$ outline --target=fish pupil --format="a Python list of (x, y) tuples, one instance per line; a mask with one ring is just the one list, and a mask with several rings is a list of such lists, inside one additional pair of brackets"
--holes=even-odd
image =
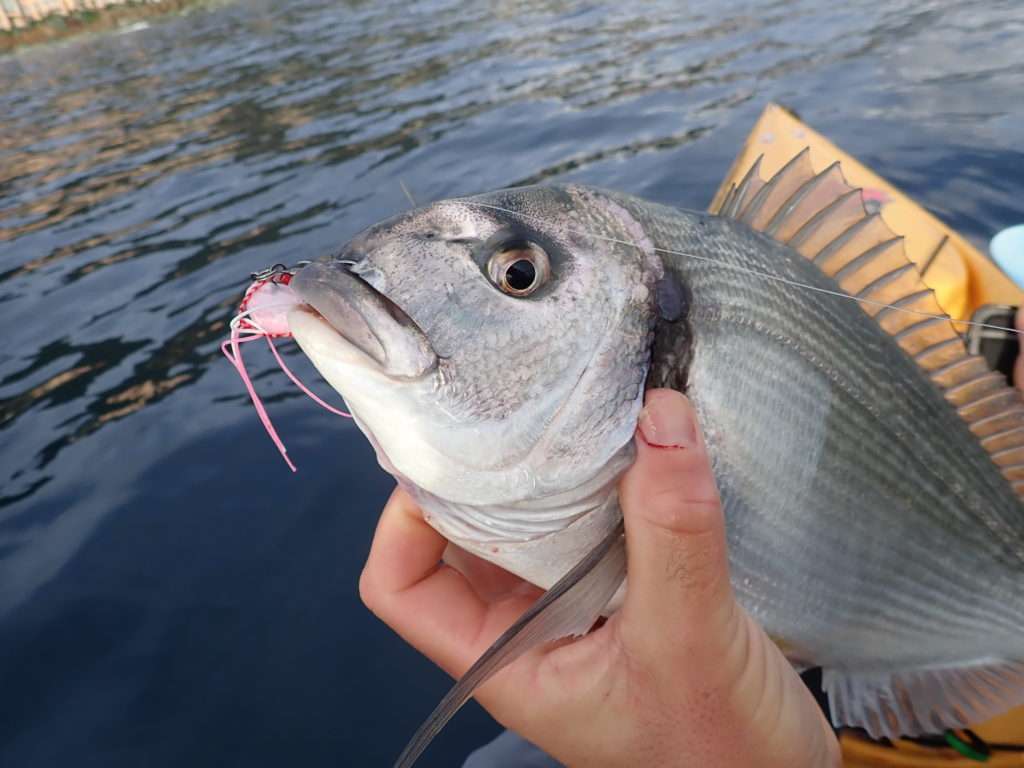
[(505, 280), (508, 286), (514, 290), (519, 291), (524, 291), (530, 288), (533, 284), (536, 278), (536, 270), (533, 264), (527, 259), (519, 259), (508, 266), (505, 275)]

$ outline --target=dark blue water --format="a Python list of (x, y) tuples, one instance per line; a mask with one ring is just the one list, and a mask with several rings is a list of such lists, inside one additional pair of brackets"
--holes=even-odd
[[(359, 604), (356, 587), (377, 514), (392, 485), (350, 423), (324, 414), (290, 387), (260, 349), (249, 358), (300, 472), (291, 476), (263, 432), (233, 371), (216, 349), (250, 271), (331, 251), (363, 227), (407, 207), (400, 179), (420, 202), (527, 182), (575, 179), (694, 208), (705, 206), (764, 103), (779, 100), (979, 243), (1024, 215), (1024, 12), (1018, 2), (862, 2), (590, 3), (582, 2), (253, 2), (214, 5), (134, 31), (83, 38), (0, 58), (0, 325), (7, 341), (0, 350), (0, 766), (374, 766), (386, 764), (448, 685), (445, 677), (396, 638)], [(466, 709), (429, 754), (428, 765), (451, 766), (497, 730), (481, 709)], [(317, 377), (291, 346), (288, 360), (310, 381)]]

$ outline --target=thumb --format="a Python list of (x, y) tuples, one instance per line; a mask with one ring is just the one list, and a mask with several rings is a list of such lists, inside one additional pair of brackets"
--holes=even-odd
[(699, 652), (703, 643), (713, 654), (719, 643), (733, 633), (738, 612), (730, 586), (724, 521), (720, 500), (693, 406), (686, 397), (674, 390), (649, 390), (636, 434), (637, 459), (620, 484), (620, 499), (625, 522), (628, 563), (627, 593), (622, 611), (623, 640), (657, 653)]

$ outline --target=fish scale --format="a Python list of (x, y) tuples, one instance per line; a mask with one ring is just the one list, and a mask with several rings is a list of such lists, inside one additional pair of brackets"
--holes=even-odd
[[(807, 294), (794, 287), (724, 266), (730, 264), (833, 290), (838, 286), (803, 258), (792, 258), (783, 246), (729, 221), (634, 202), (630, 209), (651, 235), (658, 249), (715, 255), (715, 263), (688, 260), (686, 256), (664, 256), (692, 291), (694, 362), (688, 389), (704, 426), (713, 433), (724, 409), (741, 416), (755, 407), (771, 414), (779, 404), (756, 397), (751, 385), (764, 370), (791, 367), (772, 344), (750, 345), (751, 323), (760, 322), (794, 345), (804, 346), (820, 359), (831, 359), (851, 392), (861, 395), (860, 402), (848, 398), (838, 385), (830, 394), (842, 400), (829, 413), (829, 443), (804, 508), (769, 508), (793, 472), (783, 472), (773, 478), (735, 463), (726, 446), (711, 438), (708, 446), (729, 514), (731, 561), (739, 583), (739, 594), (771, 633), (786, 638), (809, 619), (799, 599), (802, 595), (817, 594), (814, 603), (827, 613), (814, 624), (857, 627), (857, 621), (886, 610), (896, 593), (912, 596), (888, 616), (885, 635), (915, 644), (914, 653), (935, 662), (935, 656), (919, 650), (932, 644), (951, 662), (976, 652), (996, 627), (1019, 643), (1018, 652), (1024, 652), (1024, 617), (1014, 607), (1024, 570), (1015, 550), (976, 518), (948, 478), (959, 479), (974, 501), (993, 511), (990, 521), (1021, 539), (1020, 502), (952, 409), (894, 343), (874, 326), (854, 302)], [(850, 665), (861, 659), (900, 663), (889, 648), (876, 655), (855, 638), (850, 648), (828, 641), (812, 655), (817, 664), (832, 658)], [(974, 632), (957, 633), (952, 649), (936, 641), (929, 628), (947, 637), (954, 628), (945, 597), (916, 587), (928, 581), (931, 588), (958, 592), (957, 617), (968, 621)], [(845, 551), (829, 546), (816, 531), (820, 528), (848, 532), (856, 520), (862, 524), (848, 535), (867, 538), (866, 544)], [(762, 581), (765, 573), (779, 572), (772, 589), (751, 593), (743, 587), (745, 575)], [(745, 345), (761, 349), (760, 357), (733, 356), (727, 352), (734, 338), (743, 338)], [(820, 627), (799, 633), (799, 647), (809, 648), (823, 638)], [(715, 321), (715, 311), (732, 311), (748, 322), (732, 325)], [(825, 544), (819, 554), (792, 544), (794, 530), (804, 532), (801, 542)], [(882, 424), (862, 403), (884, 403), (886, 416), (895, 421)], [(849, 503), (857, 494), (876, 501), (854, 507)], [(708, 388), (722, 399), (717, 409), (709, 405)], [(906, 632), (914, 617), (924, 620), (917, 632)], [(888, 503), (895, 497), (908, 502), (896, 510)], [(1014, 620), (1010, 625), (992, 617), (1006, 617), (1009, 608)], [(799, 382), (777, 396), (789, 399)], [(858, 571), (871, 571), (873, 579), (857, 578)], [(703, 344), (714, 351), (702, 357), (698, 351)], [(924, 471), (908, 472), (908, 462)], [(768, 561), (757, 553), (772, 552)]]

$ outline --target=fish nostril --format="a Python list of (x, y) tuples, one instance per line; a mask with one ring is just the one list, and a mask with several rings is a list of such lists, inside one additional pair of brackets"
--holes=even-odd
[(352, 249), (351, 244), (344, 249), (330, 258), (326, 265), (338, 270), (365, 280), (372, 284), (376, 282), (374, 278), (376, 271), (371, 262), (367, 251)]
[(365, 251), (354, 249), (350, 244), (331, 256), (328, 263), (342, 267), (347, 270), (350, 271), (366, 258)]

